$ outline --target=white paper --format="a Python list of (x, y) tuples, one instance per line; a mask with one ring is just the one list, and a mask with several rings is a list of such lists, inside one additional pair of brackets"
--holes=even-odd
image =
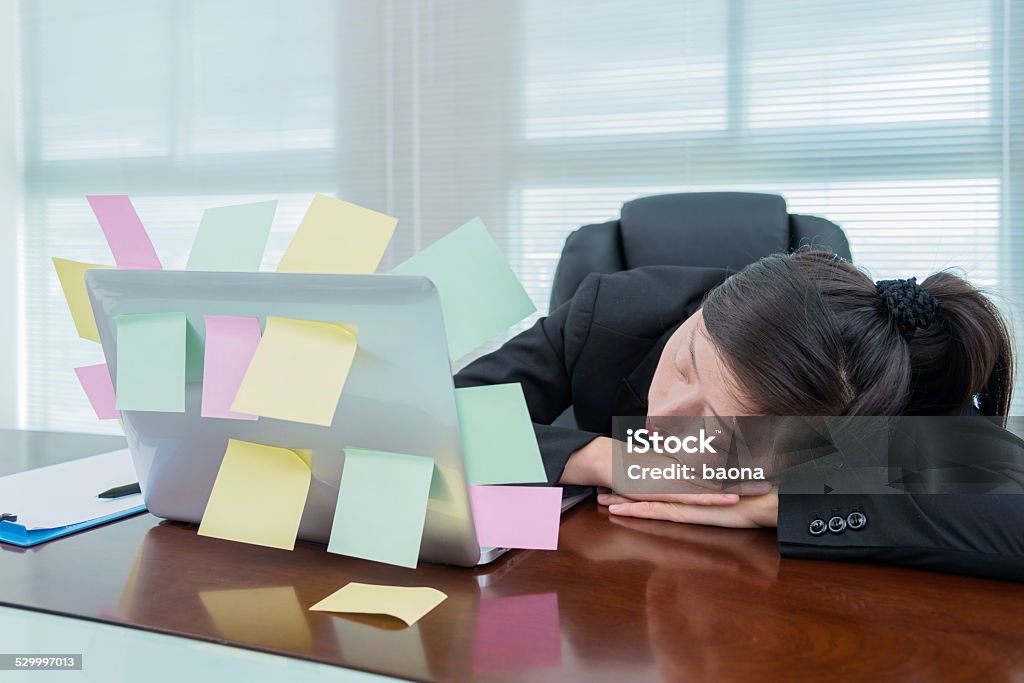
[(29, 470), (0, 478), (0, 513), (18, 514), (17, 524), (22, 525), (28, 530), (46, 529), (66, 526), (124, 511), (143, 504), (142, 494), (135, 494), (113, 499), (100, 499), (96, 495), (111, 488), (137, 482), (137, 475), (128, 449), (116, 451), (50, 466)]

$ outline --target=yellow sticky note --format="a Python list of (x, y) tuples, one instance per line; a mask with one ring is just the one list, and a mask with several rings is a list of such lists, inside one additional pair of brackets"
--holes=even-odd
[(355, 327), (350, 325), (267, 316), (264, 333), (254, 353), (231, 406), (232, 411), (272, 418), (325, 426), (330, 426), (343, 388), (357, 349)]
[(294, 586), (278, 586), (207, 591), (198, 592), (201, 602), (213, 620), (219, 634), (225, 639), (265, 648), (295, 652), (310, 652), (312, 648), (312, 633)]
[(306, 460), (297, 452), (289, 449), (230, 439), (199, 528), (199, 535), (289, 550), (293, 549), (307, 496), (311, 477), (311, 469)]
[(324, 611), (344, 613), (381, 614), (396, 617), (411, 626), (447, 598), (446, 594), (436, 589), (427, 587), (405, 587), (367, 584), (352, 582), (312, 606), (310, 611)]
[(80, 337), (96, 342), (100, 341), (93, 311), (90, 305), (84, 280), (84, 275), (87, 270), (95, 268), (111, 268), (111, 266), (74, 261), (60, 258), (52, 258), (54, 265), (77, 331)]
[(398, 221), (397, 218), (321, 194), (316, 194), (289, 245), (277, 267), (277, 272), (297, 272), (367, 274), (374, 273), (390, 241)]

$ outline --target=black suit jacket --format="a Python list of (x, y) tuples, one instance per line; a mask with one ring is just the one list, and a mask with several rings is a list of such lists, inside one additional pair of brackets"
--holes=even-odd
[[(494, 352), (475, 361), (456, 375), (456, 387), (520, 382), (533, 420), (549, 482), (557, 483), (570, 455), (600, 434), (610, 436), (613, 415), (645, 415), (647, 393), (661, 353), (673, 331), (700, 307), (704, 295), (729, 274), (721, 269), (656, 265), (608, 275), (593, 275), (584, 280), (574, 297)], [(1024, 578), (1024, 497), (1013, 495), (950, 495), (928, 494), (878, 495), (782, 495), (779, 502), (778, 539), (783, 556), (826, 559), (870, 559), (932, 569), (1019, 579)], [(856, 510), (868, 520), (862, 529), (816, 535), (810, 532), (813, 521), (847, 516)], [(572, 405), (578, 429), (554, 426), (550, 423)]]

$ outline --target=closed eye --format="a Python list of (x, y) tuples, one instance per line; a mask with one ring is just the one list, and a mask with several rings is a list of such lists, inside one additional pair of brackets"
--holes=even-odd
[(689, 382), (689, 377), (687, 373), (684, 369), (683, 365), (680, 361), (682, 354), (682, 345), (677, 350), (673, 362), (674, 368), (678, 374), (684, 381)]

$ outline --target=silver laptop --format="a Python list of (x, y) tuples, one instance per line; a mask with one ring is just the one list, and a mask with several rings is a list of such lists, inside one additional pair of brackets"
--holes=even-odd
[[(438, 293), (431, 280), (419, 276), (264, 273), (232, 273), (95, 269), (87, 272), (85, 278), (107, 363), (116, 384), (116, 315), (181, 311), (188, 319), (188, 363), (185, 413), (122, 411), (124, 427), (148, 510), (161, 518), (200, 523), (229, 438), (312, 451), (312, 481), (297, 537), (326, 544), (332, 527), (346, 445), (433, 457), (435, 466), (420, 553), (420, 560), (472, 567), (500, 557), (505, 549), (478, 546), (470, 508), (452, 378)], [(330, 428), (262, 417), (254, 422), (200, 417), (204, 315), (255, 316), (263, 322), (267, 315), (358, 325), (359, 347)], [(577, 496), (563, 504), (563, 511), (584, 496)]]

